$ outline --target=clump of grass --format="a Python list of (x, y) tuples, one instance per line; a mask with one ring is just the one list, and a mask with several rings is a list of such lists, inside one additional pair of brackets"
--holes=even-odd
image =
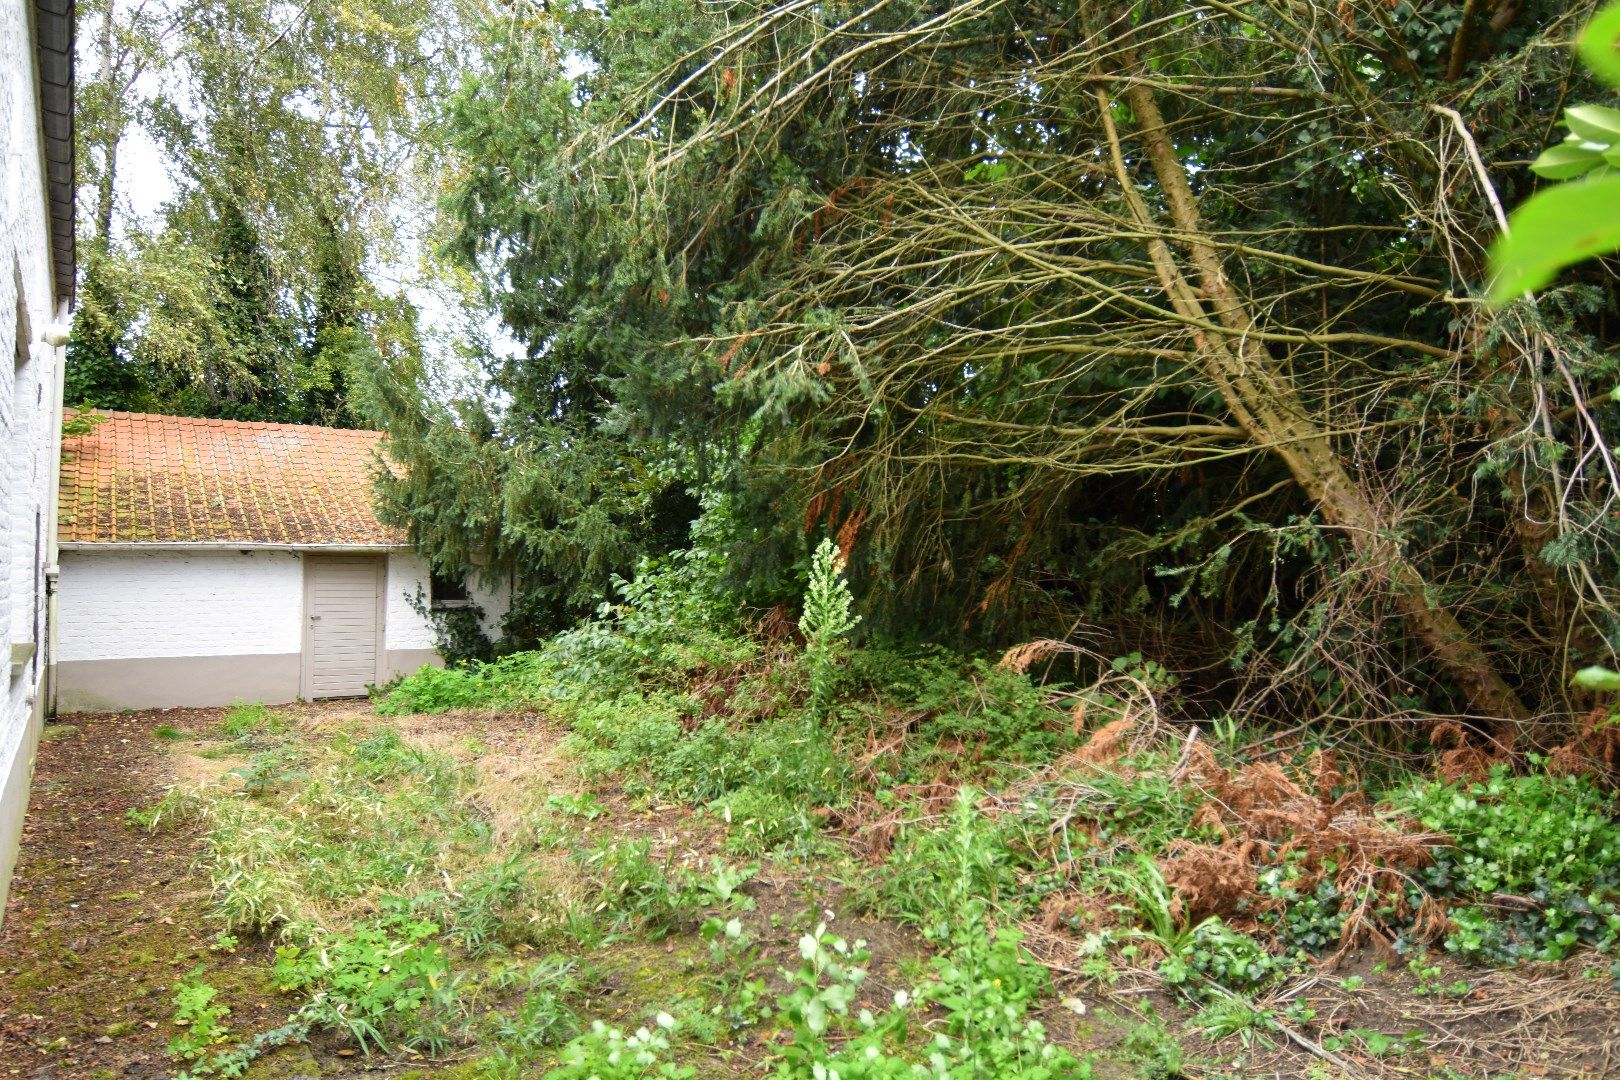
[(151, 830), (183, 817), (201, 825), (204, 848), (201, 864), (213, 884), (219, 918), (227, 931), (300, 935), (302, 927), (339, 927), (387, 902), (404, 902), (416, 913), (445, 927), (451, 941), (472, 954), (538, 940), (567, 920), (574, 897), (564, 857), (536, 849), (536, 828), (490, 818), (479, 810), (489, 797), (483, 785), (506, 782), (461, 765), (448, 755), (413, 744), (389, 727), (370, 731), (336, 733), (324, 747), (305, 745), (286, 755), (266, 754), (231, 774), (242, 778), (242, 789), (177, 787), (151, 808), (131, 812), (131, 822)]
[(189, 737), (186, 732), (172, 725), (165, 724), (159, 726), (154, 730), (153, 735), (157, 740), (170, 742), (183, 740)]
[(221, 729), (227, 736), (238, 737), (251, 734), (268, 734), (285, 732), (286, 722), (262, 702), (246, 702), (238, 701), (227, 710), (221, 722)]

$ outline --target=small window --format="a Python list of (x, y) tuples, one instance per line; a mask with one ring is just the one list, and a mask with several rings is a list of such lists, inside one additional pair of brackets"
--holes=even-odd
[(443, 576), (434, 572), (430, 579), (430, 591), (431, 609), (436, 610), (444, 610), (471, 606), (471, 598), (464, 580)]

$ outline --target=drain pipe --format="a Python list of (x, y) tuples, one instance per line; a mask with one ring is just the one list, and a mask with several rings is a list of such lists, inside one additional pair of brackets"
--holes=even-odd
[(44, 340), (53, 347), (55, 365), (52, 409), (48, 412), (53, 428), (50, 441), (44, 569), (46, 621), (45, 628), (44, 686), (40, 690), (44, 696), (47, 716), (54, 720), (57, 716), (57, 698), (58, 692), (57, 659), (58, 631), (57, 602), (59, 571), (59, 536), (58, 525), (64, 409), (65, 364), (68, 321), (71, 317), (70, 304), (63, 304), (57, 325), (47, 329)]

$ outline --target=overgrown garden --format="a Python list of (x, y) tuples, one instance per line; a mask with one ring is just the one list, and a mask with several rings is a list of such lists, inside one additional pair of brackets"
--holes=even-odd
[[(205, 980), (179, 987), (175, 1053), (192, 1075), (235, 1075), (275, 1046), (334, 1036), (366, 1051), (417, 1052), (478, 1077), (1027, 1077), (1238, 1075), (1285, 1054), (1290, 1075), (1541, 1076), (1542, 1002), (1612, 1014), (1620, 898), (1617, 574), (1615, 275), (1616, 222), (1620, 8), (1539, 0), (1064, 4), (1035, 0), (632, 2), (505, 6), (464, 18), (476, 45), (433, 124), (441, 254), (504, 325), (508, 349), (468, 348), (477, 385), (451, 380), (394, 307), (325, 309), (328, 263), (302, 284), (317, 354), (339, 327), (350, 348), (316, 404), (388, 432), (378, 505), (444, 573), (510, 583), (514, 602), (496, 641), (446, 623), (447, 669), (428, 668), (377, 692), (377, 722), (320, 741), (238, 718), (236, 783), (179, 786), (135, 824), (197, 830), (223, 936), (275, 940), (274, 981), (298, 1003), (282, 1028), (234, 1032)], [(562, 773), (490, 776), (478, 752), (433, 743), (433, 718), (500, 715), (561, 734)], [(689, 961), (679, 977), (627, 991), (611, 952), (667, 942)], [(674, 815), (707, 838), (672, 846), (617, 828), (624, 811)], [(1404, 1026), (1358, 1012), (1357, 993), (1396, 970)], [(1555, 1067), (1599, 1076), (1607, 1050), (1576, 1042)], [(877, 957), (840, 927), (851, 918), (896, 929)], [(764, 920), (749, 909), (767, 878), (796, 895)], [(1127, 1020), (1112, 1042), (1088, 1028), (1101, 1001)]]

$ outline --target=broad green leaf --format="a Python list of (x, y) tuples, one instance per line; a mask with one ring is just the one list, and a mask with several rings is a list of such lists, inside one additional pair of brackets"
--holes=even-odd
[(1620, 109), (1592, 104), (1585, 104), (1565, 109), (1565, 123), (1575, 135), (1586, 141), (1610, 145), (1620, 141)]
[(1600, 153), (1577, 140), (1571, 140), (1546, 148), (1529, 167), (1533, 172), (1546, 179), (1563, 180), (1574, 178), (1587, 172), (1603, 161)]
[(1605, 175), (1574, 183), (1568, 183), (1540, 191), (1511, 215), (1508, 232), (1499, 238), (1492, 251), (1493, 282), (1490, 294), (1491, 303), (1500, 304), (1522, 293), (1545, 285), (1562, 269), (1586, 259), (1620, 249), (1620, 176)]
[(1612, 3), (1595, 16), (1580, 39), (1579, 50), (1586, 63), (1597, 75), (1616, 87), (1620, 87), (1620, 3)]
[(1589, 666), (1578, 671), (1572, 678), (1572, 684), (1579, 688), (1601, 692), (1620, 691), (1620, 673), (1600, 666)]

